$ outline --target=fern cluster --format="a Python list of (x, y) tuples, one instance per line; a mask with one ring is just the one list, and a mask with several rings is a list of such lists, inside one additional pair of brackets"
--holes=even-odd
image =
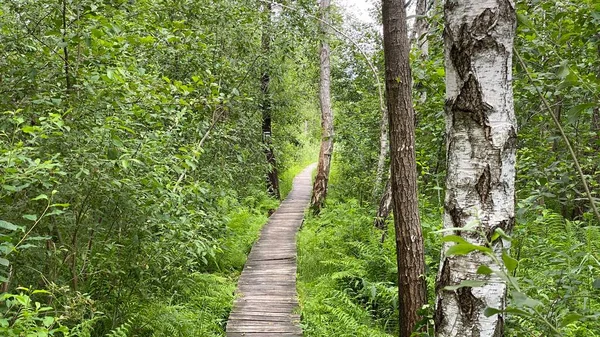
[(302, 311), (302, 320), (305, 336), (388, 336), (397, 328), (397, 292), (395, 284), (396, 270), (393, 240), (386, 240), (382, 245), (379, 241), (381, 233), (372, 228), (371, 215), (354, 200), (345, 203), (331, 204), (321, 212), (320, 218), (308, 217), (299, 236), (299, 271), (299, 289)]
[[(565, 336), (584, 337), (599, 337), (600, 325), (600, 259), (598, 252), (600, 248), (600, 229), (590, 221), (580, 220), (570, 220), (538, 204), (528, 204), (526, 199), (520, 206), (524, 211), (520, 222), (516, 227), (514, 234), (513, 254), (519, 259), (519, 267), (516, 272), (530, 297), (540, 300), (548, 310), (545, 314), (547, 320), (554, 325), (562, 325), (572, 320), (563, 332)], [(517, 336), (544, 333), (536, 323), (515, 317), (508, 320), (510, 336)]]

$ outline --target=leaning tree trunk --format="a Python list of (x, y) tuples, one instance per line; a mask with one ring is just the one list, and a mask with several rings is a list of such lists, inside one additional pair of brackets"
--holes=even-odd
[(317, 173), (314, 181), (311, 205), (314, 211), (318, 213), (322, 207), (326, 197), (331, 161), (333, 150), (334, 135), (333, 122), (333, 115), (331, 107), (330, 88), (330, 48), (327, 40), (329, 33), (329, 21), (328, 12), (330, 4), (330, 0), (321, 0), (320, 6), (322, 23), (320, 25), (322, 35), (320, 53), (320, 97), (322, 136)]
[[(411, 42), (416, 42), (417, 46), (421, 51), (421, 57), (423, 60), (427, 59), (428, 53), (427, 32), (429, 27), (426, 15), (428, 11), (426, 0), (418, 0), (416, 6), (416, 18), (413, 31), (414, 37)], [(392, 199), (391, 186), (388, 176), (388, 181), (381, 197), (376, 217), (374, 221), (374, 226), (379, 229), (386, 230), (385, 222), (392, 210)], [(380, 148), (380, 154), (377, 169), (377, 176), (374, 190), (375, 196), (379, 191), (379, 185), (381, 181), (381, 173), (384, 168), (385, 160), (387, 158), (389, 147), (387, 134), (388, 124), (386, 120), (384, 124), (383, 120), (381, 125)], [(423, 103), (426, 99), (426, 93), (423, 91), (420, 102)], [(388, 117), (387, 111), (384, 111), (383, 116), (387, 120)], [(382, 238), (386, 237), (384, 232)]]
[(263, 9), (265, 17), (266, 16), (261, 39), (262, 50), (267, 60), (265, 64), (261, 81), (261, 90), (263, 95), (262, 106), (262, 125), (263, 143), (265, 147), (265, 153), (268, 165), (267, 180), (267, 192), (275, 198), (280, 199), (279, 183), (278, 178), (278, 173), (276, 165), (276, 161), (271, 139), (272, 133), (272, 107), (269, 87), (270, 83), (269, 66), (268, 57), (270, 53), (270, 26), (272, 6), (271, 3), (265, 3)]
[[(486, 233), (488, 240), (497, 228), (509, 232), (514, 225), (515, 184), (516, 119), (514, 113), (512, 86), (512, 59), (513, 41), (516, 24), (515, 6), (513, 0), (447, 0), (445, 7), (445, 43), (446, 73), (447, 173), (444, 224), (444, 229), (461, 228), (468, 224), (477, 224), (477, 229)], [(495, 275), (479, 275), (476, 271), (479, 266), (486, 265), (495, 270), (503, 267), (493, 264), (490, 258), (477, 252), (461, 256), (442, 256), (436, 287), (437, 299), (435, 317), (436, 337), (457, 336), (497, 337), (503, 335), (504, 317), (498, 314), (486, 317), (483, 310), (487, 307), (505, 309), (507, 285)], [(485, 245), (486, 239), (472, 232), (456, 231), (447, 233), (461, 236), (472, 244)], [(445, 287), (459, 284), (465, 280), (483, 280), (486, 285), (479, 287), (466, 287), (447, 291)], [(501, 254), (504, 248), (502, 240), (496, 240), (491, 247), (496, 254)], [(443, 248), (444, 253), (452, 244), (446, 243)]]
[(404, 0), (383, 0), (382, 10), (387, 103), (390, 129), (391, 182), (393, 198), (394, 218), (396, 233), (396, 247), (398, 270), (399, 312), (400, 326), (399, 333), (401, 337), (409, 337), (420, 319), (418, 312), (426, 302), (424, 276), (424, 255), (423, 240), (419, 216), (417, 194), (417, 177), (415, 143), (415, 118), (411, 93), (412, 81), (409, 60), (410, 44), (408, 36)]

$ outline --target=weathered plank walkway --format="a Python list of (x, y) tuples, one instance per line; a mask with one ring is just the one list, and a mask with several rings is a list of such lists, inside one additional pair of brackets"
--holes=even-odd
[(259, 239), (252, 248), (245, 266), (238, 283), (238, 296), (235, 302), (226, 327), (226, 337), (267, 337), (302, 336), (302, 331), (298, 324), (301, 317), (294, 311), (298, 305), (296, 287), (296, 234), (303, 220), (304, 212), (310, 200), (311, 192), (311, 173), (316, 165), (312, 164), (300, 173), (294, 180), (292, 190), (263, 228)]

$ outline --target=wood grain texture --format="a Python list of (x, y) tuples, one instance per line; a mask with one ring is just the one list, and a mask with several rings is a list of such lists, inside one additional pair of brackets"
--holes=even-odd
[(298, 337), (302, 336), (302, 331), (299, 325), (300, 315), (296, 313), (298, 305), (296, 287), (296, 234), (302, 223), (305, 209), (308, 205), (311, 197), (311, 174), (315, 167), (314, 163), (308, 167), (295, 178), (292, 190), (263, 228), (259, 239), (252, 248), (243, 271), (238, 282), (237, 297), (227, 323), (226, 332), (227, 337), (250, 336), (260, 337), (283, 336)]

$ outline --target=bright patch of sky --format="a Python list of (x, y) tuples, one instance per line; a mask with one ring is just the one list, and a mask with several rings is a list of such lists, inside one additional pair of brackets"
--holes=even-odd
[[(334, 0), (334, 4), (343, 8), (351, 15), (360, 21), (371, 25), (377, 24), (372, 15), (375, 4), (374, 6), (375, 1), (381, 2), (381, 0)], [(407, 11), (409, 29), (412, 29), (412, 25), (415, 23), (413, 17), (415, 13), (416, 1), (409, 0), (404, 2), (408, 4)]]
[(346, 9), (350, 13), (362, 22), (372, 24), (376, 22), (371, 15), (374, 5), (372, 0), (336, 0), (335, 4)]

